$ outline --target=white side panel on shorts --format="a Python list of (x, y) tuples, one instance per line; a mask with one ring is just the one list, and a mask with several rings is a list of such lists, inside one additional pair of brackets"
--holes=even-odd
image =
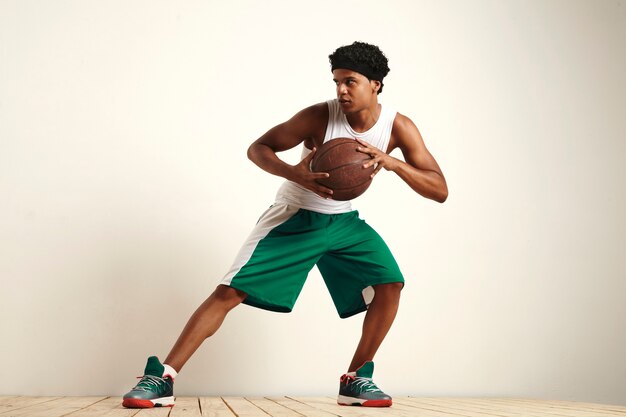
[(374, 288), (372, 286), (368, 286), (362, 290), (362, 294), (365, 304), (368, 305), (372, 302), (373, 298), (374, 298), (375, 292)]
[(284, 223), (298, 211), (299, 207), (292, 206), (285, 204), (275, 204), (262, 214), (258, 222), (242, 246), (233, 263), (229, 271), (224, 277), (220, 283), (226, 285), (230, 285), (232, 279), (250, 259), (259, 242), (269, 234), (271, 230)]

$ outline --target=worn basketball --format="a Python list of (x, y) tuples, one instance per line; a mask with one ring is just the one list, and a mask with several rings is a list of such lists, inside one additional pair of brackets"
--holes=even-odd
[(363, 168), (363, 164), (372, 158), (367, 154), (356, 150), (360, 145), (355, 139), (345, 138), (337, 138), (326, 142), (318, 149), (311, 162), (311, 170), (314, 172), (325, 172), (329, 174), (328, 178), (316, 179), (319, 183), (333, 190), (332, 199), (342, 201), (351, 200), (363, 194), (370, 185), (372, 180), (371, 175), (376, 167)]

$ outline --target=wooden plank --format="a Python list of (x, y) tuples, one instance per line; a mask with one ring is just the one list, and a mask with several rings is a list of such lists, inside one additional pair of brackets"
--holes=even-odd
[(609, 405), (593, 403), (572, 401), (541, 400), (523, 399), (514, 398), (512, 399), (506, 399), (510, 402), (516, 402), (525, 404), (530, 403), (540, 404), (546, 406), (557, 408), (569, 409), (583, 411), (590, 411), (607, 412), (611, 415), (623, 416), (626, 415), (626, 407), (617, 405)]
[(413, 416), (418, 415), (422, 417), (495, 417), (493, 416), (488, 416), (482, 415), (474, 416), (470, 411), (469, 413), (463, 410), (447, 409), (442, 409), (435, 406), (421, 406), (405, 402), (400, 396), (393, 399), (393, 404), (392, 409), (399, 413), (406, 416)]
[(473, 415), (505, 417), (538, 417), (532, 414), (525, 413), (519, 410), (516, 411), (511, 409), (505, 410), (496, 404), (469, 404), (466, 398), (405, 398), (398, 401), (405, 401), (426, 408), (434, 407), (438, 410), (452, 412), (459, 412), (468, 416)]
[(365, 409), (365, 413), (360, 413), (361, 407), (357, 409), (354, 407), (339, 406), (336, 402), (329, 402), (329, 399), (325, 397), (302, 397), (288, 396), (294, 400), (306, 404), (310, 406), (342, 417), (364, 417), (373, 415)]
[(224, 401), (233, 412), (239, 417), (266, 417), (269, 415), (244, 398), (242, 397), (223, 397)]
[(268, 399), (263, 397), (246, 397), (247, 400), (262, 410), (269, 415), (273, 417), (302, 417), (302, 414), (290, 409)]
[[(524, 407), (516, 406), (512, 406), (511, 404), (496, 402), (486, 398), (459, 398), (454, 400), (456, 405), (456, 406), (471, 410), (478, 412), (493, 414), (500, 416), (513, 417), (559, 417), (559, 414), (555, 415), (545, 414), (545, 412), (540, 410), (531, 410)], [(567, 415), (561, 415), (561, 417), (567, 417)], [(448, 400), (452, 401), (452, 399), (444, 399)]]
[(335, 417), (340, 415), (328, 412), (312, 406), (308, 404), (303, 403), (287, 397), (267, 397), (268, 399), (277, 403), (285, 407), (295, 411), (302, 415), (306, 417)]
[[(141, 409), (134, 409), (139, 411), (133, 417), (168, 417), (170, 413), (176, 406), (172, 407), (157, 407)], [(70, 417), (72, 416), (67, 416)]]
[(443, 401), (434, 401), (421, 399), (405, 398), (394, 398), (394, 405), (402, 405), (414, 407), (421, 413), (425, 410), (436, 413), (442, 413), (452, 415), (459, 415), (465, 417), (510, 417), (509, 415), (493, 411), (482, 411), (475, 408), (464, 406), (453, 400)]
[(613, 404), (606, 404), (583, 402), (560, 401), (554, 400), (550, 400), (549, 403), (560, 404), (570, 404), (577, 407), (582, 407), (595, 410), (611, 411), (615, 412), (619, 414), (626, 414), (626, 406), (617, 405)]
[(404, 404), (400, 402), (395, 397), (392, 409), (396, 413), (401, 413), (402, 416), (414, 416), (418, 415), (421, 417), (467, 417), (466, 413), (457, 410), (449, 411), (445, 411), (433, 409), (422, 408), (418, 408), (414, 406)]
[(29, 397), (22, 396), (18, 397), (12, 397), (12, 399), (0, 405), (0, 416), (4, 416), (6, 412), (8, 412), (50, 401), (61, 399), (63, 397)]
[(235, 417), (235, 415), (226, 404), (220, 397), (199, 397), (201, 413), (203, 417)]
[(536, 400), (525, 402), (521, 402), (516, 399), (494, 398), (469, 398), (462, 401), (467, 405), (475, 408), (497, 410), (508, 413), (507, 415), (538, 417), (610, 417), (610, 415), (604, 412), (590, 411), (582, 409), (571, 409), (552, 407), (543, 404), (541, 400)]
[(111, 397), (93, 404), (87, 407), (67, 415), (67, 417), (105, 417), (103, 416), (112, 417), (131, 417), (138, 413), (139, 409), (129, 409), (123, 408), (121, 404), (122, 400), (120, 397)]
[[(120, 404), (114, 408), (110, 410), (102, 412), (98, 417), (131, 417), (136, 416), (140, 413), (141, 409), (131, 409), (125, 408), (121, 406), (121, 400)], [(155, 416), (155, 414), (151, 414), (151, 416)], [(70, 417), (74, 417), (71, 414)], [(164, 415), (167, 416), (167, 414)]]
[(553, 407), (543, 404), (541, 400), (537, 400), (522, 402), (516, 399), (496, 398), (477, 400), (472, 399), (471, 402), (476, 403), (487, 403), (495, 405), (506, 410), (521, 413), (525, 415), (543, 417), (543, 416), (550, 417), (608, 417), (607, 412), (579, 409), (570, 409)]
[(1, 417), (21, 417), (25, 416), (32, 417), (60, 417), (77, 411), (87, 407), (99, 401), (106, 399), (108, 397), (61, 397), (61, 398), (54, 400), (36, 404), (28, 407), (21, 408), (17, 410), (3, 412)]
[[(371, 410), (378, 410), (382, 413), (383, 411), (386, 415), (408, 417), (415, 417), (417, 414), (421, 417), (464, 417), (463, 413), (445, 412), (433, 409), (424, 408), (420, 409), (410, 404), (403, 403), (397, 398), (393, 398), (393, 405), (389, 408), (371, 408)], [(330, 397), (331, 400), (334, 400), (334, 397)], [(360, 408), (358, 407), (350, 407), (353, 408)]]
[(336, 397), (288, 397), (342, 417), (358, 417), (379, 416), (410, 417), (416, 417), (412, 410), (406, 410), (394, 407), (376, 408), (352, 406), (341, 406), (337, 404)]
[(177, 397), (175, 405), (171, 410), (168, 417), (201, 417), (201, 413), (199, 399), (196, 397)]

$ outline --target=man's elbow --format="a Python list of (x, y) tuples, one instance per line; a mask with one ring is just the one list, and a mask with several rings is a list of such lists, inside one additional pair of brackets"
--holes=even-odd
[(448, 194), (448, 190), (446, 185), (444, 185), (435, 196), (434, 200), (439, 203), (443, 203), (447, 200)]
[(255, 161), (255, 157), (257, 154), (257, 149), (256, 149), (258, 145), (256, 142), (253, 142), (249, 147), (247, 151), (247, 158), (254, 162)]

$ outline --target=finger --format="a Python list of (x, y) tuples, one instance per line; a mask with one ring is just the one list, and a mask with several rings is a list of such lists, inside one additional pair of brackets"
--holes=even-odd
[(369, 147), (369, 143), (364, 141), (363, 140), (358, 138), (354, 138), (357, 143), (363, 147), (367, 148)]
[(372, 178), (382, 169), (382, 165), (380, 163), (375, 169), (371, 175), (370, 177)]
[(371, 166), (376, 165), (374, 164), (379, 164), (380, 158), (378, 157), (374, 158), (370, 159), (372, 160), (366, 162), (363, 164), (363, 168), (368, 168)]
[(301, 164), (306, 167), (307, 167), (308, 171), (312, 172), (312, 161), (317, 149), (314, 147), (309, 154), (302, 159), (300, 163)]
[(325, 172), (316, 172), (312, 174), (312, 175), (314, 179), (322, 178), (326, 178), (330, 177), (330, 174)]
[(377, 150), (369, 148), (357, 147), (356, 150), (367, 155), (368, 155), (373, 158), (376, 157), (377, 153)]
[(304, 161), (311, 161), (313, 157), (317, 150), (317, 149), (315, 146), (311, 151), (303, 160)]

